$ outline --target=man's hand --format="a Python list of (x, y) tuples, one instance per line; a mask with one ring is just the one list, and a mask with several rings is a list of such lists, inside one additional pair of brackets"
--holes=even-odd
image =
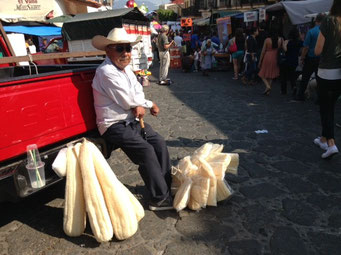
[(145, 108), (141, 106), (138, 106), (134, 108), (133, 107), (132, 111), (135, 117), (139, 118), (139, 119), (144, 117), (145, 113)]
[(153, 105), (151, 109), (150, 108), (150, 112), (153, 116), (157, 116), (157, 115), (159, 112), (160, 111), (158, 106), (154, 103), (153, 104)]

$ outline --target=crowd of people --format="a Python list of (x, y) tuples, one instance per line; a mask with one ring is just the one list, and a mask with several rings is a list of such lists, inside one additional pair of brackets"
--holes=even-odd
[[(168, 35), (167, 43), (170, 42), (182, 50), (182, 70), (196, 72), (200, 69), (203, 76), (208, 76), (208, 72), (216, 62), (215, 56), (217, 52), (228, 52), (233, 70), (232, 80), (241, 80), (242, 84), (253, 85), (262, 82), (265, 88), (262, 94), (268, 97), (271, 93), (274, 80), (279, 80), (281, 94), (286, 95), (288, 91), (288, 83), (289, 81), (292, 96), (294, 101), (305, 101), (308, 92), (307, 88), (309, 83), (318, 85), (311, 90), (315, 96), (315, 103), (320, 105), (322, 132), (321, 136), (315, 139), (314, 143), (326, 151), (322, 154), (322, 158), (327, 158), (339, 152), (334, 141), (334, 110), (336, 102), (341, 94), (341, 6), (340, 0), (334, 0), (329, 16), (318, 14), (315, 19), (313, 26), (304, 34), (299, 32), (297, 27), (293, 25), (286, 37), (279, 34), (280, 29), (275, 25), (271, 25), (269, 30), (264, 22), (255, 27), (245, 29), (236, 27), (235, 32), (227, 43), (220, 42), (215, 31), (210, 36), (200, 35), (195, 30), (191, 35), (191, 41), (184, 41), (181, 35), (183, 31), (172, 32), (168, 27), (167, 32), (162, 34), (165, 39)], [(165, 65), (160, 57), (160, 73), (164, 74)], [(165, 77), (160, 75), (160, 85)], [(161, 44), (159, 51), (163, 57), (163, 50), (160, 51)], [(169, 62), (166, 68), (169, 68)]]

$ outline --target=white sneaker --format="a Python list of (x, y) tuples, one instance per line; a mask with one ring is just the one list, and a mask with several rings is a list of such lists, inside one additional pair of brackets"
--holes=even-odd
[(321, 139), (322, 138), (318, 137), (316, 138), (315, 138), (313, 142), (314, 142), (314, 144), (319, 146), (320, 148), (324, 150), (328, 150), (328, 146), (327, 142), (323, 142), (325, 143), (321, 142), (320, 138)]
[(334, 146), (328, 147), (327, 151), (320, 156), (324, 159), (325, 159), (333, 156), (339, 152), (337, 147), (336, 146), (335, 144)]

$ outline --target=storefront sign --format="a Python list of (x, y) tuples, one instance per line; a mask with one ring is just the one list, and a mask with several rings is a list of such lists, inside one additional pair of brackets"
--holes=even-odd
[(181, 27), (191, 27), (192, 25), (192, 18), (182, 18), (181, 21)]
[(229, 34), (232, 32), (231, 23), (231, 17), (222, 17), (224, 18), (219, 18), (216, 20), (218, 32), (219, 38), (221, 42), (225, 45), (227, 44), (229, 38)]
[(244, 15), (244, 22), (250, 22), (257, 21), (258, 19), (258, 13), (257, 11), (253, 11), (251, 12), (245, 12)]
[(0, 0), (0, 8), (1, 18), (16, 18), (24, 20), (44, 20), (45, 16), (52, 10), (54, 9), (54, 0), (18, 0), (12, 1), (4, 0)]
[(191, 34), (187, 33), (184, 33), (183, 36), (183, 41), (191, 41)]
[(265, 10), (266, 9), (260, 8), (259, 11), (259, 21), (261, 21), (265, 20), (266, 15)]

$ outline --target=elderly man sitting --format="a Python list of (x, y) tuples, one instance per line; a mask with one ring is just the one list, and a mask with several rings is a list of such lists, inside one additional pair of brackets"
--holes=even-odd
[(130, 39), (124, 28), (115, 28), (109, 32), (107, 37), (97, 35), (92, 39), (92, 43), (95, 48), (106, 51), (106, 57), (103, 63), (98, 67), (92, 84), (97, 125), (100, 133), (105, 140), (113, 145), (117, 148), (121, 148), (134, 163), (139, 165), (139, 172), (145, 184), (151, 195), (150, 210), (163, 210), (172, 209), (172, 200), (170, 194), (170, 186), (171, 182), (169, 153), (164, 139), (147, 124), (145, 124), (146, 140), (141, 134), (141, 127), (139, 122), (143, 117), (145, 113), (145, 108), (149, 109), (151, 114), (155, 116), (159, 113), (159, 108), (155, 103), (146, 99), (141, 85), (132, 71), (130, 65), (132, 47), (141, 40), (141, 36), (135, 40)]

